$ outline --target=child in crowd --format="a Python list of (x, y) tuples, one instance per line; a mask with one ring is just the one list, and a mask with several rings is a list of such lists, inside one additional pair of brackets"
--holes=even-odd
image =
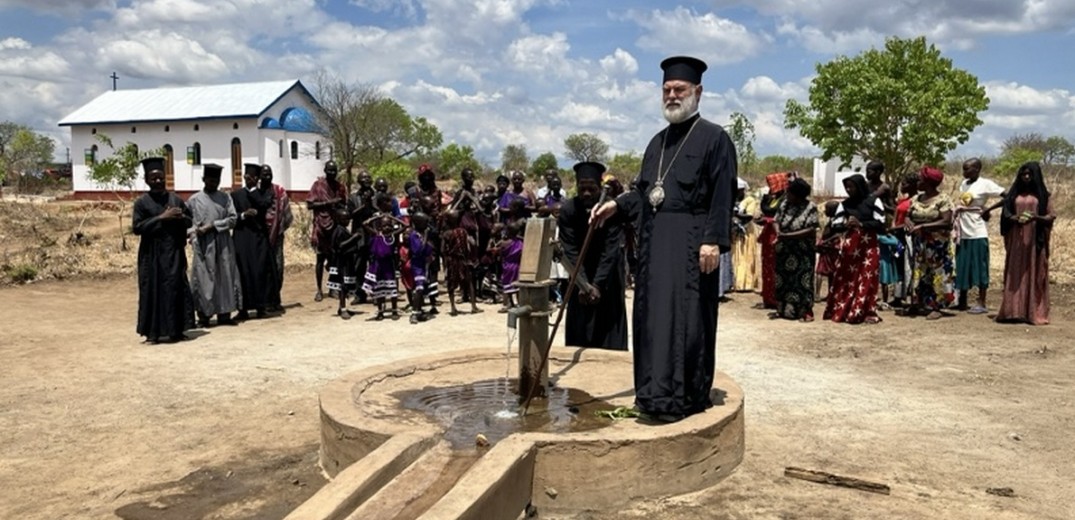
[(374, 320), (384, 320), (386, 300), (390, 300), (392, 319), (398, 319), (398, 292), (396, 274), (396, 249), (399, 236), (405, 228), (402, 221), (394, 217), (389, 213), (380, 213), (364, 223), (367, 233), (370, 237), (370, 257), (369, 266), (364, 279), (363, 289), (373, 298), (378, 310)]
[(357, 289), (355, 270), (356, 260), (361, 234), (354, 233), (348, 229), (350, 218), (349, 212), (343, 208), (339, 208), (334, 213), (335, 226), (330, 234), (331, 250), (329, 258), (329, 276), (327, 287), (337, 294), (339, 302), (337, 315), (346, 320), (351, 318), (353, 312), (347, 309), (346, 298)]
[(836, 243), (842, 236), (834, 232), (832, 222), (839, 207), (839, 201), (827, 201), (824, 206), (824, 214), (826, 218), (826, 223), (816, 245), (818, 256), (817, 264), (815, 270), (815, 300), (819, 302), (828, 300), (828, 294), (822, 298), (821, 293), (822, 282), (825, 282), (827, 293), (831, 293), (833, 276), (835, 272), (839, 249)]
[(476, 245), (476, 240), (461, 223), (461, 216), (458, 210), (449, 210), (445, 215), (445, 229), (442, 239), (442, 255), (445, 265), (451, 317), (459, 314), (456, 305), (455, 292), (457, 288), (462, 288), (464, 300), (470, 303), (472, 315), (481, 311), (476, 304), (476, 299), (472, 277), (472, 272), (476, 264), (474, 252)]
[(899, 242), (904, 252), (902, 256), (896, 263), (896, 269), (899, 280), (896, 284), (892, 300), (889, 305), (896, 308), (904, 307), (904, 298), (909, 296), (913, 271), (912, 259), (913, 259), (911, 239), (905, 228), (907, 217), (913, 200), (917, 194), (918, 177), (917, 173), (911, 173), (902, 180), (899, 187), (901, 197), (897, 202), (894, 214), (893, 224), (889, 231)]
[(427, 277), (429, 265), (433, 255), (433, 247), (428, 240), (430, 217), (421, 211), (412, 211), (409, 216), (413, 227), (407, 238), (406, 244), (409, 256), (410, 273), (413, 281), (410, 293), (411, 314), (410, 323), (415, 324), (428, 318), (423, 308), (424, 301), (428, 297), (429, 281)]
[(500, 282), (502, 289), (502, 306), (498, 312), (506, 313), (516, 305), (515, 296), (519, 289), (515, 284), (518, 279), (523, 246), (523, 242), (520, 236), (525, 220), (520, 220), (505, 226), (504, 231), (504, 237), (495, 247), (495, 254), (500, 260), (501, 269)]

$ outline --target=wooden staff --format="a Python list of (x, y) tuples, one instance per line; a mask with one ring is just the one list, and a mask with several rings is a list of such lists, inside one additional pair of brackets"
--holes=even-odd
[[(563, 317), (571, 295), (576, 285), (579, 272), (583, 266), (594, 232), (597, 227), (598, 221), (594, 220), (589, 225), (575, 265), (570, 275), (568, 286), (563, 297), (563, 301), (559, 308), (555, 322), (542, 355), (542, 360), (538, 370), (524, 402), (523, 415), (526, 415), (540, 380), (540, 375), (544, 370), (547, 363), (553, 341)], [(600, 199), (594, 207), (600, 207), (606, 200), (608, 193), (609, 187), (604, 184)]]

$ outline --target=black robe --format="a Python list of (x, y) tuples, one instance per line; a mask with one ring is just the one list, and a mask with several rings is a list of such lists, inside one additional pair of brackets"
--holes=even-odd
[[(233, 231), (233, 238), (242, 289), (242, 300), (243, 310), (264, 310), (274, 303), (274, 292), (279, 284), (270, 245), (266, 215), (273, 202), (271, 190), (252, 189), (237, 188), (231, 193), (239, 219)], [(252, 208), (258, 212), (254, 217), (242, 217), (243, 212)]]
[[(602, 227), (595, 230), (582, 268), (579, 272), (575, 289), (570, 296), (566, 313), (565, 342), (567, 346), (595, 347), (626, 351), (628, 335), (625, 299), (625, 278), (622, 225), (620, 219), (616, 218), (609, 221)], [(589, 212), (584, 208), (577, 197), (563, 202), (558, 219), (559, 237), (564, 256), (570, 266), (577, 265), (582, 245), (588, 229)], [(602, 296), (596, 304), (584, 304), (579, 300), (580, 288), (589, 284), (596, 285)]]
[[(133, 207), (132, 224), (133, 234), (140, 236), (138, 255), (138, 278), (139, 296), (137, 333), (151, 340), (179, 337), (185, 330), (194, 328), (194, 305), (187, 274), (187, 261), (185, 251), (187, 231), (192, 222), (191, 213), (182, 199), (172, 193), (165, 192), (159, 194), (147, 193), (136, 200)], [(168, 206), (181, 208), (184, 217), (172, 220), (162, 220), (158, 218)]]
[[(627, 213), (628, 218), (639, 218), (639, 260), (633, 317), (633, 345), (636, 404), (643, 412), (654, 414), (688, 415), (709, 408), (714, 375), (719, 285), (719, 270), (704, 275), (700, 272), (699, 249), (702, 244), (716, 244), (722, 252), (730, 250), (732, 221), (737, 189), (736, 150), (727, 133), (718, 125), (701, 118), (676, 157), (676, 152), (698, 115), (682, 123), (671, 125), (653, 138), (645, 151), (640, 175), (632, 184), (632, 189), (617, 198), (618, 209)], [(666, 134), (663, 168), (669, 171), (664, 180), (665, 201), (655, 210), (647, 197), (657, 178), (663, 138)]]

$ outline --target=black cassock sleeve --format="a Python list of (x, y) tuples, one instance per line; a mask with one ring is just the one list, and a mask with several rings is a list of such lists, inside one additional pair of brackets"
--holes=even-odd
[(132, 214), (132, 232), (136, 235), (152, 235), (160, 231), (161, 227), (161, 221), (153, 211), (149, 204), (144, 197), (140, 197), (134, 204)]
[(620, 258), (623, 254), (622, 243), (623, 239), (622, 226), (618, 216), (614, 216), (610, 221), (605, 223), (603, 237), (599, 244), (591, 243), (590, 255), (594, 253), (592, 249), (596, 245), (600, 248), (600, 258), (593, 281), (603, 292), (606, 288), (606, 282), (609, 277), (617, 274), (613, 271), (620, 267)]
[(579, 267), (579, 256), (583, 237), (578, 235), (575, 225), (577, 214), (575, 201), (571, 200), (562, 205), (557, 221), (559, 232), (559, 238), (564, 257), (573, 269), (578, 271), (576, 285), (584, 286), (590, 283), (584, 269)]
[(727, 133), (721, 129), (715, 146), (711, 149), (708, 163), (713, 166), (709, 174), (712, 191), (701, 244), (718, 245), (721, 252), (730, 251), (732, 220), (737, 190), (737, 154), (733, 143)]

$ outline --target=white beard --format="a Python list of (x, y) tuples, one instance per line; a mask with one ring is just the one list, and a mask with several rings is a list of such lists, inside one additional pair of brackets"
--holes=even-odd
[(691, 94), (678, 100), (678, 106), (671, 106), (671, 102), (663, 103), (663, 113), (666, 120), (673, 124), (681, 123), (687, 120), (698, 111), (698, 97), (695, 90), (692, 89)]

